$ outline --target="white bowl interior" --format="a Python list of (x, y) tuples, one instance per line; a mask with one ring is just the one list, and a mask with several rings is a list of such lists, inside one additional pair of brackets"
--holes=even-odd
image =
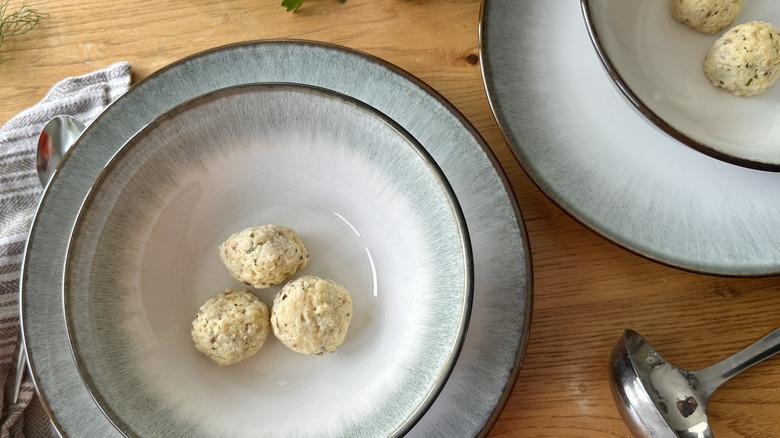
[[(143, 130), (114, 157), (84, 205), (69, 249), (65, 288), (66, 312), (73, 350), (86, 384), (108, 417), (127, 434), (142, 436), (385, 436), (403, 432), (419, 418), (445, 382), (462, 343), (471, 299), (471, 258), (464, 222), (446, 181), (419, 145), (378, 113), (346, 98), (312, 88), (268, 84), (225, 91), (186, 104)], [(308, 248), (312, 261), (299, 275), (312, 274), (338, 281), (353, 293), (354, 318), (344, 344), (331, 356), (306, 356), (290, 351), (271, 334), (259, 354), (231, 367), (219, 367), (194, 349), (189, 327), (199, 306), (214, 293), (240, 284), (229, 276), (217, 255), (217, 246), (236, 230), (270, 222), (295, 228)], [(270, 307), (279, 287), (254, 291)]]
[[(711, 35), (700, 33), (677, 21), (672, 15), (669, 1), (645, 0), (586, 0), (590, 23), (603, 53), (621, 81), (628, 87), (627, 92), (674, 130), (698, 144), (697, 148), (710, 150), (716, 155), (734, 162), (768, 168), (780, 166), (780, 113), (776, 109), (780, 94), (780, 84), (775, 85), (762, 95), (750, 97), (738, 97), (711, 85), (703, 72), (703, 61), (706, 53), (722, 32)], [(733, 25), (759, 19), (780, 26), (780, 10), (774, 0), (747, 0)]]

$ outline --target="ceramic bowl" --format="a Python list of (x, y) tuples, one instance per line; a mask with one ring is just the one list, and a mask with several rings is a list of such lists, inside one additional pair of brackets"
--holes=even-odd
[[(68, 250), (64, 292), (67, 324), (73, 353), (85, 384), (107, 417), (127, 436), (401, 436), (423, 415), (446, 381), (460, 351), (471, 309), (473, 270), (469, 238), (459, 205), (441, 171), (420, 144), (388, 118), (356, 100), (314, 87), (279, 84), (258, 84), (220, 90), (181, 105), (140, 131), (115, 155), (97, 180), (81, 210)], [(309, 251), (310, 263), (294, 277), (309, 274), (331, 279), (349, 288), (354, 300), (353, 318), (346, 339), (336, 353), (311, 357), (291, 351), (271, 334), (259, 353), (233, 366), (218, 366), (195, 349), (189, 331), (198, 307), (223, 288), (240, 286), (219, 261), (217, 246), (236, 230), (269, 223), (295, 228)], [(254, 291), (270, 307), (280, 286)]]
[[(780, 170), (780, 114), (776, 109), (780, 94), (780, 84), (776, 84), (761, 96), (739, 97), (712, 85), (703, 72), (703, 61), (709, 49), (724, 31), (708, 34), (701, 33), (680, 22), (672, 15), (670, 1), (642, 0), (581, 0), (582, 11), (593, 44), (606, 70), (619, 89), (636, 109), (651, 122), (672, 137), (684, 144), (719, 159), (748, 167), (769, 170)], [(732, 26), (754, 20), (765, 21), (780, 27), (780, 10), (772, 0), (746, 1)]]

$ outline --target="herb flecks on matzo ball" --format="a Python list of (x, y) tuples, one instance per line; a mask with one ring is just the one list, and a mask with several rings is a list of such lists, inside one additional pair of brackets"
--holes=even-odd
[(306, 266), (309, 261), (309, 255), (301, 239), (292, 228), (270, 224), (245, 229), (233, 234), (223, 243), (218, 248), (220, 258), (231, 275), (235, 279), (258, 288), (265, 288), (282, 283), (298, 271)]
[(265, 342), (271, 330), (270, 325), (270, 312), (268, 306), (248, 289), (226, 289), (207, 300), (199, 309), (192, 323), (191, 335), (197, 349), (219, 365), (232, 365), (252, 356), (258, 352)]
[(766, 92), (769, 87), (775, 83), (780, 75), (780, 35), (775, 27), (771, 24), (759, 21), (752, 21), (735, 26), (727, 31), (715, 42), (706, 55), (703, 66), (705, 75), (714, 86), (722, 88), (737, 96), (754, 96)]
[(672, 14), (677, 20), (702, 33), (713, 34), (729, 27), (735, 20), (739, 14), (743, 4), (743, 0), (672, 0)]
[(347, 289), (335, 282), (314, 276), (303, 276), (288, 283), (278, 292), (274, 300), (271, 318), (271, 324), (275, 336), (290, 349), (299, 353), (313, 355), (322, 355), (334, 352), (344, 341), (352, 318), (353, 304), (351, 294)]

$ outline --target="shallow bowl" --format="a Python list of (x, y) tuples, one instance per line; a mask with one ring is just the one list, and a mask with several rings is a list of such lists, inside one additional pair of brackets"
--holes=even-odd
[[(582, 11), (593, 44), (607, 72), (630, 103), (652, 123), (672, 137), (684, 144), (716, 158), (738, 165), (767, 170), (780, 170), (780, 113), (776, 109), (780, 94), (780, 84), (776, 84), (761, 96), (739, 97), (712, 85), (703, 72), (703, 61), (708, 50), (724, 31), (708, 34), (701, 33), (680, 22), (672, 15), (670, 1), (644, 0), (581, 0)], [(754, 20), (765, 21), (780, 27), (780, 9), (773, 0), (746, 1), (732, 26)]]
[[(66, 319), (73, 353), (86, 386), (109, 420), (127, 436), (400, 436), (419, 420), (441, 390), (458, 356), (468, 323), (472, 298), (473, 268), (469, 239), (461, 210), (445, 177), (421, 145), (393, 121), (356, 100), (315, 87), (280, 84), (258, 84), (220, 90), (180, 105), (139, 132), (115, 155), (98, 178), (80, 212), (68, 250), (64, 286)], [(199, 305), (223, 288), (239, 286), (220, 262), (216, 247), (236, 230), (269, 223), (290, 226), (298, 232), (310, 253), (310, 264), (296, 275), (314, 275), (335, 280), (351, 291), (354, 303), (353, 318), (346, 339), (336, 352), (321, 357), (294, 353), (271, 335), (257, 354), (233, 366), (219, 367), (195, 349), (189, 331)], [(253, 291), (270, 306), (279, 287)]]

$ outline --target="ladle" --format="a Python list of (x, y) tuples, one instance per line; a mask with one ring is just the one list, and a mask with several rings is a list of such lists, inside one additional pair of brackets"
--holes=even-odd
[(610, 376), (613, 397), (622, 416), (632, 434), (639, 438), (679, 437), (684, 438), (709, 438), (713, 437), (706, 413), (708, 399), (717, 388), (732, 377), (780, 351), (780, 327), (771, 333), (730, 357), (699, 371), (690, 371), (679, 368), (666, 361), (645, 339), (633, 330), (626, 330), (613, 349), (611, 357)]

